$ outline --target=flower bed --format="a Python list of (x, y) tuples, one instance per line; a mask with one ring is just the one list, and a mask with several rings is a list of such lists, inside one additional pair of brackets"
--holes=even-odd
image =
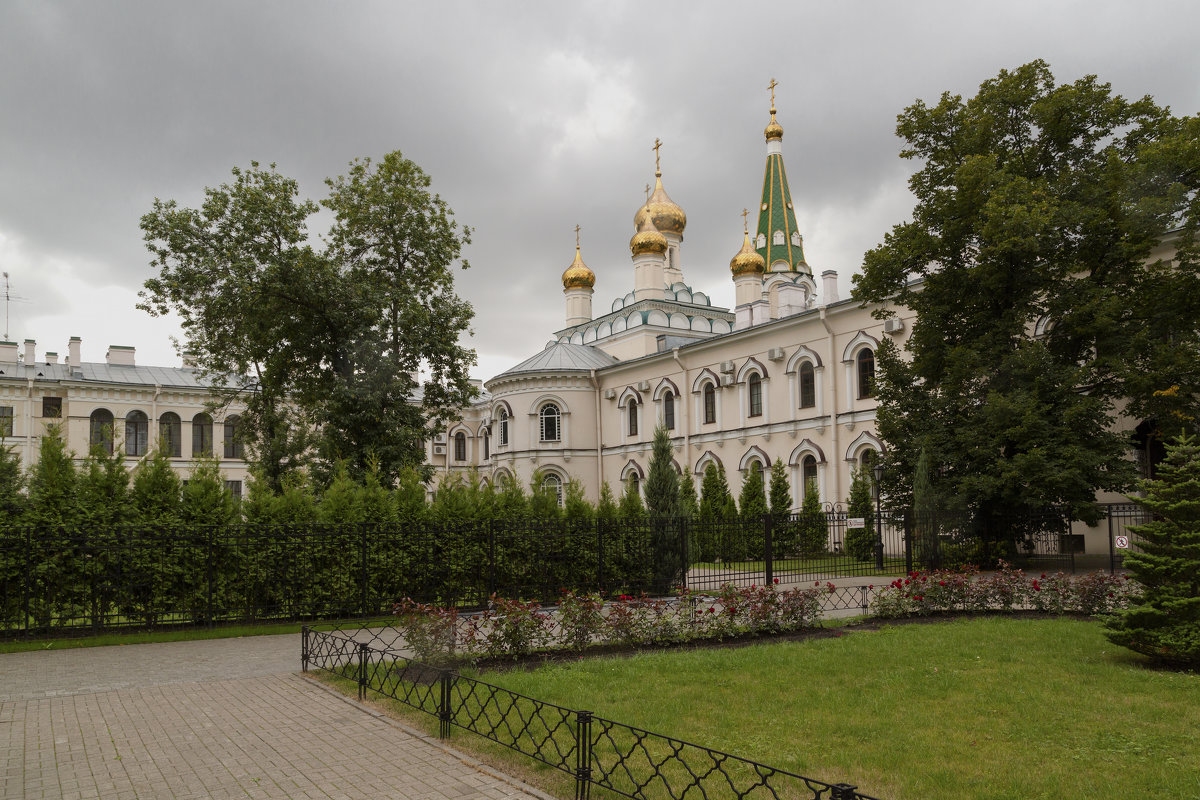
[(1137, 584), (1123, 576), (1095, 572), (1076, 577), (1059, 572), (1052, 575), (1029, 576), (1001, 561), (1001, 571), (983, 575), (974, 566), (954, 571), (944, 570), (912, 573), (876, 590), (870, 605), (870, 614), (877, 617), (894, 618), (957, 611), (971, 612), (1029, 610), (1060, 614), (1071, 613), (1094, 615), (1125, 607), (1137, 591)]
[(577, 593), (566, 589), (554, 607), (493, 595), (486, 610), (475, 614), (461, 614), (455, 609), (405, 600), (395, 605), (394, 616), (407, 644), (419, 661), (443, 661), (450, 658), (518, 657), (541, 651), (580, 651), (588, 647), (608, 645), (641, 646), (794, 631), (818, 626), (821, 618), (821, 594), (835, 591), (833, 585), (780, 590), (775, 584), (764, 586), (736, 587), (726, 585), (714, 594), (681, 589), (671, 598), (621, 595), (606, 600), (597, 593)]

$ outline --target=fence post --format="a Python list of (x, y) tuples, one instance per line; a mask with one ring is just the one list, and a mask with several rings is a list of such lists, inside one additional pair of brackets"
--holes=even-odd
[(214, 624), (215, 611), (214, 606), (215, 586), (214, 529), (210, 524), (206, 529), (206, 590), (207, 594), (206, 603), (206, 627), (211, 629)]
[(370, 614), (368, 596), (369, 598), (369, 575), (368, 552), (368, 535), (369, 523), (360, 523), (361, 532), (360, 547), (361, 575), (361, 614), (365, 617)]
[(596, 568), (597, 581), (596, 590), (600, 592), (604, 592), (606, 588), (604, 580), (604, 522), (597, 518), (594, 522), (596, 530), (597, 544), (596, 552), (597, 554), (597, 563)]
[(358, 645), (359, 664), (358, 687), (358, 699), (361, 701), (366, 699), (367, 679), (368, 644), (361, 641)]
[(1113, 526), (1113, 506), (1109, 504), (1106, 510), (1108, 525), (1109, 539), (1110, 571), (1110, 575), (1115, 574), (1115, 538)]
[(906, 574), (911, 574), (914, 568), (913, 561), (913, 545), (912, 541), (913, 525), (913, 513), (911, 508), (904, 510), (903, 525), (903, 530), (906, 568), (905, 569)]
[(769, 586), (773, 585), (773, 520), (772, 515), (768, 513), (763, 515), (764, 535), (764, 555), (765, 577), (765, 584)]
[(682, 516), (676, 517), (679, 534), (680, 576), (680, 588), (687, 588), (688, 582), (689, 558), (688, 558), (687, 535), (686, 518)]
[(439, 738), (444, 740), (449, 738), (452, 715), (451, 710), (451, 675), (449, 670), (440, 670), (440, 677), (439, 682), (440, 686), (438, 714), (439, 718)]
[(849, 784), (841, 783), (831, 786), (831, 800), (855, 800), (858, 796), (856, 791), (857, 787)]
[(575, 796), (576, 800), (586, 800), (590, 797), (591, 775), (591, 733), (592, 711), (576, 711), (576, 746), (577, 758), (575, 775), (576, 779)]
[(301, 643), (301, 650), (302, 672), (308, 672), (310, 659), (310, 654), (309, 649), (310, 645), (309, 638), (309, 626), (303, 624), (301, 632), (302, 636)]
[(860, 585), (861, 608), (864, 613), (869, 612), (869, 587)]
[(27, 638), (31, 635), (30, 626), (30, 597), (33, 580), (33, 572), (31, 567), (32, 547), (32, 527), (26, 526), (25, 531), (24, 565), (22, 585), (23, 590), (24, 633)]
[(496, 593), (496, 565), (495, 542), (495, 520), (491, 519), (487, 522), (489, 557), (488, 598)]

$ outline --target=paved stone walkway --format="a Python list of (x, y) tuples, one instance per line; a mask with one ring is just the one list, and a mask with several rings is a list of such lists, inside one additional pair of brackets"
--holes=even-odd
[(461, 800), (545, 797), (527, 787), (355, 703), (298, 674), (299, 636), (292, 635), (6, 654), (0, 656), (0, 798), (83, 800), (324, 798), (340, 800), (359, 798), (456, 798)]

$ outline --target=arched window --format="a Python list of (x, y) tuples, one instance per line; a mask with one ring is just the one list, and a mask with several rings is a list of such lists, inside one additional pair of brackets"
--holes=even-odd
[(113, 434), (114, 418), (112, 413), (106, 409), (101, 408), (93, 411), (90, 417), (90, 425), (89, 446), (101, 446), (110, 454), (113, 448)]
[(159, 428), (160, 446), (167, 457), (176, 458), (181, 457), (181, 421), (178, 415), (173, 412), (167, 412), (161, 415), (159, 422)]
[(481, 431), (481, 436), (483, 447), (483, 460), (486, 461), (490, 459), (490, 437), (491, 433), (489, 428), (483, 428)]
[(148, 416), (140, 410), (133, 410), (127, 416), (125, 422), (125, 455), (139, 457), (146, 455), (148, 443)]
[(704, 424), (712, 424), (716, 422), (716, 394), (714, 385), (711, 383), (706, 383), (703, 388), (702, 392)]
[(561, 477), (554, 473), (546, 473), (543, 478), (542, 483), (543, 487), (554, 492), (557, 504), (561, 507), (563, 504), (563, 483)]
[(785, 245), (785, 233), (781, 230), (775, 230), (772, 237), (773, 245)]
[(540, 410), (540, 440), (543, 442), (555, 442), (560, 441), (560, 429), (561, 415), (558, 406), (553, 403), (548, 403)]
[(813, 408), (816, 404), (815, 375), (815, 370), (811, 362), (805, 361), (800, 365), (799, 372), (799, 404), (800, 408)]
[(757, 417), (762, 415), (762, 384), (761, 377), (756, 373), (751, 373), (748, 377), (748, 405), (750, 417)]
[(627, 408), (628, 419), (627, 430), (629, 436), (636, 436), (638, 433), (638, 403), (636, 398), (630, 398)]
[(224, 459), (244, 459), (244, 447), (239, 433), (240, 423), (240, 416), (234, 415), (226, 418), (223, 425), (224, 431)]
[(764, 234), (759, 233), (756, 238), (756, 249), (761, 249), (766, 246), (766, 238)]
[(508, 445), (509, 433), (509, 416), (506, 408), (501, 407), (498, 414), (499, 422), (499, 445), (504, 446)]
[(860, 399), (873, 397), (874, 393), (875, 369), (875, 358), (871, 349), (865, 347), (857, 354), (856, 361), (858, 395)]
[(640, 478), (636, 471), (631, 470), (627, 479), (634, 493), (640, 494)]
[(663, 421), (664, 427), (668, 430), (674, 430), (675, 426), (675, 398), (674, 393), (668, 390), (663, 394)]
[(454, 460), (460, 462), (466, 461), (466, 437), (465, 433), (460, 431), (454, 435)]
[(817, 487), (817, 460), (812, 454), (806, 456), (802, 459), (801, 466), (802, 485), (806, 494), (810, 489), (815, 490)]
[(203, 412), (194, 416), (192, 422), (192, 457), (211, 457), (213, 453), (213, 422), (211, 416)]

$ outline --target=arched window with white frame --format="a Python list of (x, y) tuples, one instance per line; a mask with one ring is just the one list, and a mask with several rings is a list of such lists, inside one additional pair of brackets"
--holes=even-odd
[(125, 455), (139, 457), (146, 455), (148, 448), (149, 428), (147, 415), (143, 411), (135, 410), (128, 413), (125, 422)]
[(702, 396), (703, 418), (705, 424), (715, 424), (717, 420), (716, 403), (716, 392), (715, 385), (711, 382), (706, 382), (703, 387), (701, 392)]
[(89, 420), (89, 446), (100, 446), (111, 455), (113, 447), (113, 434), (114, 418), (112, 412), (104, 408), (97, 408), (91, 414)]
[(170, 458), (181, 458), (181, 447), (182, 435), (181, 420), (178, 414), (168, 411), (161, 415), (159, 421), (159, 444), (166, 456)]
[(627, 403), (627, 435), (631, 437), (636, 437), (639, 432), (638, 415), (639, 417), (639, 403), (635, 397), (630, 397)]
[(662, 403), (663, 401), (663, 425), (668, 430), (675, 430), (675, 395), (670, 389), (663, 393)]
[(811, 361), (804, 361), (800, 365), (797, 375), (798, 379), (799, 409), (816, 408), (816, 375), (814, 366)]
[(459, 431), (454, 436), (454, 460), (458, 462), (465, 462), (467, 459), (467, 438), (465, 432)]
[(561, 442), (561, 411), (556, 403), (547, 403), (539, 410), (539, 441), (544, 442)]
[(757, 417), (762, 416), (763, 412), (762, 379), (758, 373), (752, 373), (748, 376), (747, 383), (747, 392), (748, 408), (747, 415), (750, 417)]
[(801, 462), (801, 484), (805, 494), (811, 490), (819, 491), (818, 482), (818, 468), (816, 456), (809, 454), (804, 456)]
[(864, 347), (858, 353), (855, 359), (857, 389), (859, 399), (873, 398), (875, 389), (875, 356), (873, 350), (868, 347)]
[(509, 442), (509, 414), (507, 408), (501, 406), (498, 413), (498, 445), (503, 446), (507, 446)]
[(554, 472), (545, 472), (542, 477), (542, 487), (554, 493), (557, 505), (562, 508), (564, 502), (563, 483), (563, 478)]

